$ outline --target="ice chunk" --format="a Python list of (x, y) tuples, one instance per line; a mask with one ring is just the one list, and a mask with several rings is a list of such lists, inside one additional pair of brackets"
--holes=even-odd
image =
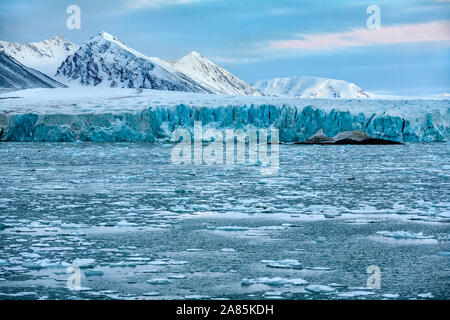
[(324, 294), (328, 293), (332, 293), (336, 291), (336, 289), (330, 286), (325, 285), (313, 284), (308, 286), (304, 288), (309, 292), (321, 294), (324, 293)]
[(293, 269), (301, 269), (301, 265), (299, 261), (297, 260), (290, 259), (287, 259), (283, 260), (264, 260), (260, 262), (265, 263), (266, 263), (266, 266), (269, 267), (274, 268)]
[(147, 283), (155, 285), (162, 285), (171, 284), (172, 282), (172, 281), (166, 278), (152, 278), (154, 279), (147, 280)]
[(158, 292), (147, 292), (142, 294), (144, 296), (154, 297), (155, 296), (159, 296), (162, 294)]
[(394, 294), (383, 294), (382, 297), (390, 299), (395, 299), (400, 297), (400, 295), (396, 293)]
[(137, 224), (136, 223), (128, 222), (126, 220), (122, 220), (118, 222), (117, 225), (117, 226), (122, 227), (130, 227), (137, 226)]
[(339, 297), (348, 298), (371, 295), (376, 294), (372, 291), (349, 291), (347, 292), (343, 292), (338, 294)]
[(99, 276), (103, 276), (104, 274), (104, 272), (102, 270), (98, 269), (87, 269), (83, 271), (85, 272), (84, 273), (86, 277)]
[(261, 277), (263, 278), (252, 279), (248, 279), (246, 278), (242, 279), (241, 284), (243, 286), (248, 286), (256, 284), (262, 284), (270, 286), (283, 286), (287, 284), (298, 285), (304, 285), (308, 283), (306, 280), (299, 278), (293, 279), (277, 277), (271, 278), (265, 277)]
[(423, 298), (430, 299), (434, 298), (433, 294), (430, 292), (426, 293), (424, 293), (416, 295), (420, 298)]
[(187, 278), (187, 276), (183, 274), (171, 274), (167, 275), (167, 278), (170, 279), (183, 279)]
[(95, 259), (86, 259), (76, 258), (72, 263), (72, 265), (77, 266), (81, 268), (88, 268), (93, 267), (95, 263)]
[(433, 239), (433, 236), (425, 236), (422, 232), (416, 233), (414, 233), (406, 231), (393, 231), (395, 232), (387, 231), (378, 231), (377, 234), (386, 237), (391, 237), (397, 239)]
[(56, 262), (46, 258), (46, 259), (22, 263), (23, 267), (31, 269), (44, 269), (61, 268), (62, 266), (61, 262)]

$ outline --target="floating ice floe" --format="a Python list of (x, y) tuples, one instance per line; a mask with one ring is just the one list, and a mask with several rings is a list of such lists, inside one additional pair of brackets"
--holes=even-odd
[(344, 221), (345, 223), (354, 224), (367, 224), (380, 223), (385, 222), (385, 220), (377, 219), (367, 219), (361, 218), (359, 219), (349, 219)]
[(325, 214), (324, 212), (324, 217), (327, 218), (332, 219), (340, 216), (343, 214), (340, 212), (326, 212)]
[(162, 285), (171, 284), (172, 282), (172, 281), (166, 278), (155, 278), (145, 281), (150, 284), (157, 285)]
[(88, 226), (82, 225), (71, 223), (61, 223), (60, 226), (61, 229), (77, 229), (88, 228)]
[(187, 276), (183, 274), (170, 274), (166, 276), (169, 279), (183, 279), (187, 278)]
[(400, 295), (396, 293), (394, 294), (383, 294), (382, 297), (390, 299), (395, 299), (400, 297)]
[(119, 227), (130, 227), (137, 226), (137, 224), (135, 223), (125, 221), (127, 220), (122, 220), (117, 223), (118, 228)]
[(338, 294), (338, 297), (349, 298), (361, 296), (364, 296), (376, 294), (372, 291), (350, 291), (346, 292), (343, 292)]
[(232, 248), (223, 248), (219, 251), (229, 253), (236, 252), (236, 250)]
[(425, 236), (422, 232), (416, 233), (414, 233), (406, 231), (392, 231), (394, 232), (388, 231), (378, 231), (377, 234), (385, 237), (389, 237), (397, 239), (433, 239), (433, 236)]
[(46, 259), (34, 261), (26, 262), (21, 265), (24, 267), (30, 269), (48, 269), (59, 268), (63, 267), (62, 263), (60, 262), (51, 261), (51, 260), (46, 258)]
[(162, 294), (158, 292), (148, 292), (141, 294), (144, 296), (152, 297), (156, 296), (160, 296)]
[(247, 231), (251, 229), (247, 227), (235, 226), (222, 226), (220, 227), (207, 227), (208, 230), (228, 231)]
[(321, 285), (313, 284), (312, 285), (308, 285), (305, 289), (306, 290), (313, 293), (322, 293), (326, 294), (327, 293), (331, 293), (336, 292), (336, 289), (330, 286), (325, 285)]
[(264, 293), (264, 297), (265, 296), (268, 298), (280, 298), (281, 300), (283, 293), (278, 291), (268, 291)]
[(332, 269), (328, 267), (306, 267), (304, 268), (308, 270), (319, 271), (331, 271)]
[(416, 295), (420, 298), (425, 298), (430, 299), (434, 298), (433, 294), (430, 292), (426, 293), (424, 293)]
[(199, 295), (186, 295), (185, 297), (184, 295), (184, 299), (189, 300), (206, 300), (211, 298), (209, 296)]
[(84, 269), (84, 274), (86, 277), (99, 276), (103, 276), (104, 274), (104, 272), (102, 270), (98, 269), (86, 269), (85, 271)]
[(92, 258), (87, 259), (83, 259), (77, 258), (72, 263), (72, 265), (77, 266), (80, 268), (88, 268), (93, 267), (95, 263), (95, 259), (90, 259)]
[(155, 259), (157, 260), (150, 261), (146, 264), (153, 265), (182, 265), (187, 264), (190, 262), (184, 261), (180, 261), (169, 259)]
[(241, 284), (243, 286), (248, 286), (256, 284), (262, 284), (270, 286), (283, 286), (287, 284), (296, 285), (304, 285), (308, 283), (306, 280), (300, 278), (292, 279), (277, 277), (271, 278), (265, 277), (261, 277), (263, 278), (252, 279), (248, 279), (246, 278), (242, 279)]
[(297, 260), (290, 259), (287, 259), (283, 260), (262, 260), (261, 262), (266, 264), (267, 267), (275, 268), (292, 269), (301, 269), (301, 265), (299, 261)]

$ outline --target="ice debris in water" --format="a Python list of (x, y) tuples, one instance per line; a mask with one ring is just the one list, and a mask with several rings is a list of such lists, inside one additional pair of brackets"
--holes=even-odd
[(400, 297), (400, 295), (396, 293), (394, 294), (383, 294), (382, 297), (391, 299), (395, 299)]
[(152, 297), (156, 296), (160, 296), (161, 294), (158, 292), (149, 292), (141, 294), (144, 296)]
[(88, 268), (93, 267), (95, 263), (95, 259), (86, 259), (76, 258), (72, 263), (72, 265), (77, 266), (81, 268)]
[(172, 282), (172, 281), (166, 278), (155, 278), (147, 280), (147, 283), (155, 285), (162, 285), (171, 284)]
[(301, 267), (300, 261), (291, 259), (286, 259), (284, 260), (262, 260), (261, 262), (266, 264), (267, 267), (275, 268), (294, 269), (300, 269)]
[(187, 276), (183, 274), (171, 274), (166, 276), (168, 277), (166, 278), (171, 279), (183, 279), (187, 278)]
[(86, 277), (97, 276), (103, 276), (104, 274), (104, 272), (102, 270), (98, 269), (86, 269), (84, 272), (84, 273)]
[(367, 219), (361, 218), (359, 219), (349, 219), (344, 221), (345, 223), (354, 224), (364, 224), (381, 223), (385, 221), (386, 220), (376, 219)]
[(416, 295), (420, 298), (427, 298), (431, 299), (434, 298), (433, 294), (430, 292), (426, 293), (424, 293)]
[(248, 286), (256, 284), (262, 284), (270, 286), (283, 286), (287, 284), (298, 285), (304, 285), (308, 283), (306, 280), (300, 278), (292, 279), (277, 277), (271, 278), (265, 277), (261, 277), (263, 278), (252, 279), (248, 279), (246, 278), (242, 279), (241, 284), (243, 286)]
[(117, 225), (117, 226), (122, 227), (128, 227), (137, 226), (137, 224), (136, 223), (128, 222), (126, 220), (122, 220), (118, 222)]
[(46, 258), (46, 259), (34, 261), (26, 262), (21, 265), (24, 267), (30, 269), (45, 269), (60, 268), (64, 266), (59, 262), (51, 261), (51, 260)]
[(340, 297), (347, 298), (348, 298), (371, 295), (376, 294), (372, 291), (350, 291), (348, 292), (343, 292), (337, 295)]
[(433, 236), (424, 236), (422, 232), (416, 233), (414, 233), (406, 231), (393, 231), (395, 232), (387, 231), (378, 231), (377, 234), (386, 237), (391, 237), (397, 239), (433, 239)]
[(315, 293), (332, 293), (336, 291), (336, 289), (332, 287), (325, 285), (311, 284), (313, 285), (308, 285), (305, 289), (310, 292)]

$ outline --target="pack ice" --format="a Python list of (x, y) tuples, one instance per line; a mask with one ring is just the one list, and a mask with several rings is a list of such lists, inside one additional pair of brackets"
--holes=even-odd
[(227, 95), (211, 95), (200, 93), (153, 90), (138, 91), (134, 89), (104, 88), (85, 88), (32, 89), (0, 94), (0, 141), (35, 141), (56, 142), (89, 141), (104, 142), (125, 141), (132, 142), (169, 140), (172, 132), (178, 128), (192, 129), (195, 121), (202, 121), (203, 128), (238, 128), (243, 129), (278, 128), (281, 142), (303, 142), (322, 129), (327, 136), (333, 136), (344, 131), (360, 130), (374, 137), (402, 142), (435, 142), (448, 141), (450, 134), (450, 105), (448, 100), (387, 100), (365, 99), (340, 100), (332, 99), (308, 99)]

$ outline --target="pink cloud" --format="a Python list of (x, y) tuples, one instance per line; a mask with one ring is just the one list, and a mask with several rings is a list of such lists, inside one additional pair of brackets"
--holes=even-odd
[(450, 21), (437, 21), (426, 23), (401, 25), (397, 26), (383, 27), (371, 30), (363, 28), (347, 32), (337, 33), (312, 34), (308, 35), (299, 34), (303, 39), (280, 40), (271, 42), (270, 45), (273, 49), (304, 49), (323, 50), (342, 47), (361, 46), (402, 43), (412, 43), (442, 41), (450, 41)]

